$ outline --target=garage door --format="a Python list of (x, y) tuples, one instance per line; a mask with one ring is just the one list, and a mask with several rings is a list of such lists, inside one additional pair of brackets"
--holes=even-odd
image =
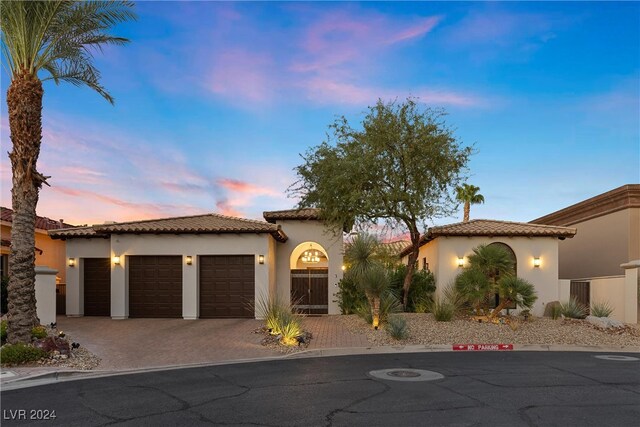
[(128, 256), (129, 274), (129, 317), (144, 317), (159, 318), (163, 317), (176, 318), (182, 317), (182, 256)]
[(253, 307), (255, 290), (255, 255), (235, 255), (233, 256), (201, 256), (199, 260), (200, 272), (200, 318), (254, 318), (254, 313)]
[(84, 278), (84, 316), (110, 316), (110, 258), (86, 258), (83, 260)]

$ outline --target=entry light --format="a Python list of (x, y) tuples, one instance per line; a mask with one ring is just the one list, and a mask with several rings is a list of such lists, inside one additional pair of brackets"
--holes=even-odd
[(69, 258), (68, 261), (68, 266), (71, 267), (75, 267), (76, 263), (76, 262), (75, 258)]
[(344, 265), (341, 266), (342, 271), (345, 271), (346, 270), (346, 266)]
[(114, 256), (112, 259), (113, 263), (116, 265), (120, 265), (120, 257), (118, 256)]
[(464, 258), (460, 257), (458, 257), (457, 262), (458, 267), (461, 268), (464, 266)]
[(264, 264), (265, 259), (264, 255), (258, 255), (258, 260), (259, 264)]
[(538, 257), (534, 257), (533, 262), (533, 264), (535, 268), (539, 268), (541, 265), (541, 259)]
[(193, 260), (192, 256), (186, 256), (186, 264), (188, 265), (192, 265)]

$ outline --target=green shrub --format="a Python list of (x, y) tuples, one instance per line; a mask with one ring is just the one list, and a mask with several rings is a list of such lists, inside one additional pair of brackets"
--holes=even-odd
[(47, 330), (44, 326), (40, 325), (32, 328), (31, 333), (32, 338), (38, 339), (45, 338), (48, 336)]
[(431, 304), (433, 300), (431, 299), (433, 298), (420, 298), (419, 300), (415, 301), (413, 301), (413, 306), (415, 314), (416, 313), (428, 313), (430, 310)]
[(343, 279), (339, 281), (338, 286), (339, 290), (337, 294), (337, 302), (340, 308), (342, 314), (347, 315), (357, 313), (357, 309), (364, 303), (366, 303), (366, 298), (363, 291), (358, 286), (356, 282), (347, 274)]
[(6, 276), (2, 276), (0, 283), (0, 313), (8, 313), (8, 288), (9, 278)]
[(277, 327), (281, 336), (280, 341), (282, 345), (292, 346), (298, 343), (297, 339), (303, 332), (303, 331), (299, 316), (290, 312), (285, 314), (283, 313), (278, 320), (278, 324)]
[(453, 318), (456, 311), (455, 305), (447, 299), (443, 298), (444, 299), (437, 299), (432, 303), (431, 311), (437, 321), (451, 321)]
[[(434, 275), (430, 272), (423, 270), (416, 270), (413, 275), (409, 291), (407, 312), (418, 312), (415, 305), (419, 305), (421, 309), (424, 309), (424, 301), (428, 301), (432, 299), (434, 293), (436, 288)], [(401, 265), (390, 271), (390, 289), (398, 296), (403, 296), (403, 289), (404, 279), (406, 275), (407, 265)]]
[(4, 320), (0, 322), (0, 339), (1, 343), (0, 345), (4, 345), (7, 339), (7, 329), (8, 325), (6, 320)]
[(392, 337), (397, 340), (401, 340), (408, 337), (408, 329), (406, 320), (404, 318), (397, 315), (390, 316), (386, 325), (386, 329), (391, 336)]
[(594, 302), (591, 306), (591, 315), (598, 317), (609, 317), (613, 311), (613, 309), (609, 303), (610, 302), (604, 301), (606, 302)]
[(19, 343), (17, 344), (8, 344), (3, 346), (0, 350), (0, 362), (3, 364), (9, 364), (14, 365), (36, 361), (47, 356), (46, 352), (42, 350), (26, 344)]
[(580, 319), (584, 319), (586, 317), (588, 309), (587, 307), (580, 303), (575, 298), (571, 298), (568, 302), (561, 303), (560, 308), (561, 314), (568, 318)]
[(264, 318), (265, 326), (273, 336), (281, 334), (280, 328), (284, 320), (288, 319), (292, 314), (292, 308), (290, 304), (282, 300), (278, 297), (267, 297), (263, 295), (256, 300), (256, 307), (258, 316)]

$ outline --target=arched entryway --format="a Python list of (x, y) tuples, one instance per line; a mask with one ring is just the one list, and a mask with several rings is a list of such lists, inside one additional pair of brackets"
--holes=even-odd
[[(512, 274), (517, 277), (517, 259), (515, 253), (511, 247), (505, 243), (501, 242), (495, 242), (488, 245), (491, 246), (503, 248), (505, 252), (509, 254), (513, 262), (513, 269)], [(498, 306), (500, 302), (500, 298), (498, 292), (495, 295), (495, 301), (493, 307)], [(516, 304), (514, 303), (506, 307), (507, 310), (512, 309), (516, 309)], [(499, 280), (499, 277), (496, 279)]]
[(291, 303), (298, 312), (309, 314), (328, 314), (328, 260), (327, 251), (319, 244), (315, 242), (303, 242), (296, 247), (292, 252), (290, 258), (291, 286)]

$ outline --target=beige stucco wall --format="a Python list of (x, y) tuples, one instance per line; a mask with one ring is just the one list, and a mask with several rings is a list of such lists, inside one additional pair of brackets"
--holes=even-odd
[(276, 271), (278, 296), (285, 301), (291, 301), (291, 277), (290, 273), (292, 253), (294, 257), (294, 266), (296, 258), (305, 250), (305, 245), (299, 246), (303, 244), (314, 243), (314, 247), (319, 245), (328, 258), (328, 273), (329, 277), (328, 290), (329, 314), (340, 314), (339, 307), (336, 300), (337, 286), (343, 275), (342, 269), (343, 259), (343, 242), (342, 233), (336, 235), (326, 229), (320, 221), (307, 221), (285, 220), (277, 222), (288, 236), (287, 242), (276, 245)]
[(614, 309), (610, 317), (623, 322), (625, 321), (625, 277), (623, 276), (616, 277), (594, 278), (590, 280), (590, 301), (591, 305), (598, 302), (602, 303), (606, 302)]
[(640, 208), (629, 208), (568, 226), (577, 228), (577, 234), (572, 238), (559, 242), (560, 279), (574, 279), (594, 277), (614, 276), (622, 274), (621, 264), (640, 257)]
[[(65, 256), (66, 246), (64, 241), (60, 240), (54, 240), (50, 238), (45, 230), (37, 229), (35, 233), (35, 246), (44, 252), (41, 254), (36, 250), (35, 266), (46, 266), (54, 269), (58, 271), (57, 276), (59, 283), (66, 283), (65, 264)], [(0, 234), (2, 238), (10, 240), (11, 236), (11, 227), (4, 222), (0, 227)], [(9, 250), (3, 248), (2, 253), (9, 253)]]
[[(533, 238), (525, 237), (439, 237), (421, 247), (419, 255), (419, 263), (425, 256), (434, 274), (437, 286), (436, 295), (440, 297), (445, 287), (453, 283), (460, 270), (457, 264), (458, 257), (464, 257), (467, 266), (467, 258), (472, 252), (474, 248), (482, 244), (501, 242), (510, 246), (516, 255), (518, 276), (529, 281), (535, 285), (538, 298), (532, 310), (533, 314), (541, 316), (544, 312), (544, 306), (549, 302), (558, 300), (559, 296), (558, 275), (558, 239), (551, 237), (537, 237)], [(541, 265), (538, 269), (533, 266), (533, 258), (538, 256), (541, 260)]]

